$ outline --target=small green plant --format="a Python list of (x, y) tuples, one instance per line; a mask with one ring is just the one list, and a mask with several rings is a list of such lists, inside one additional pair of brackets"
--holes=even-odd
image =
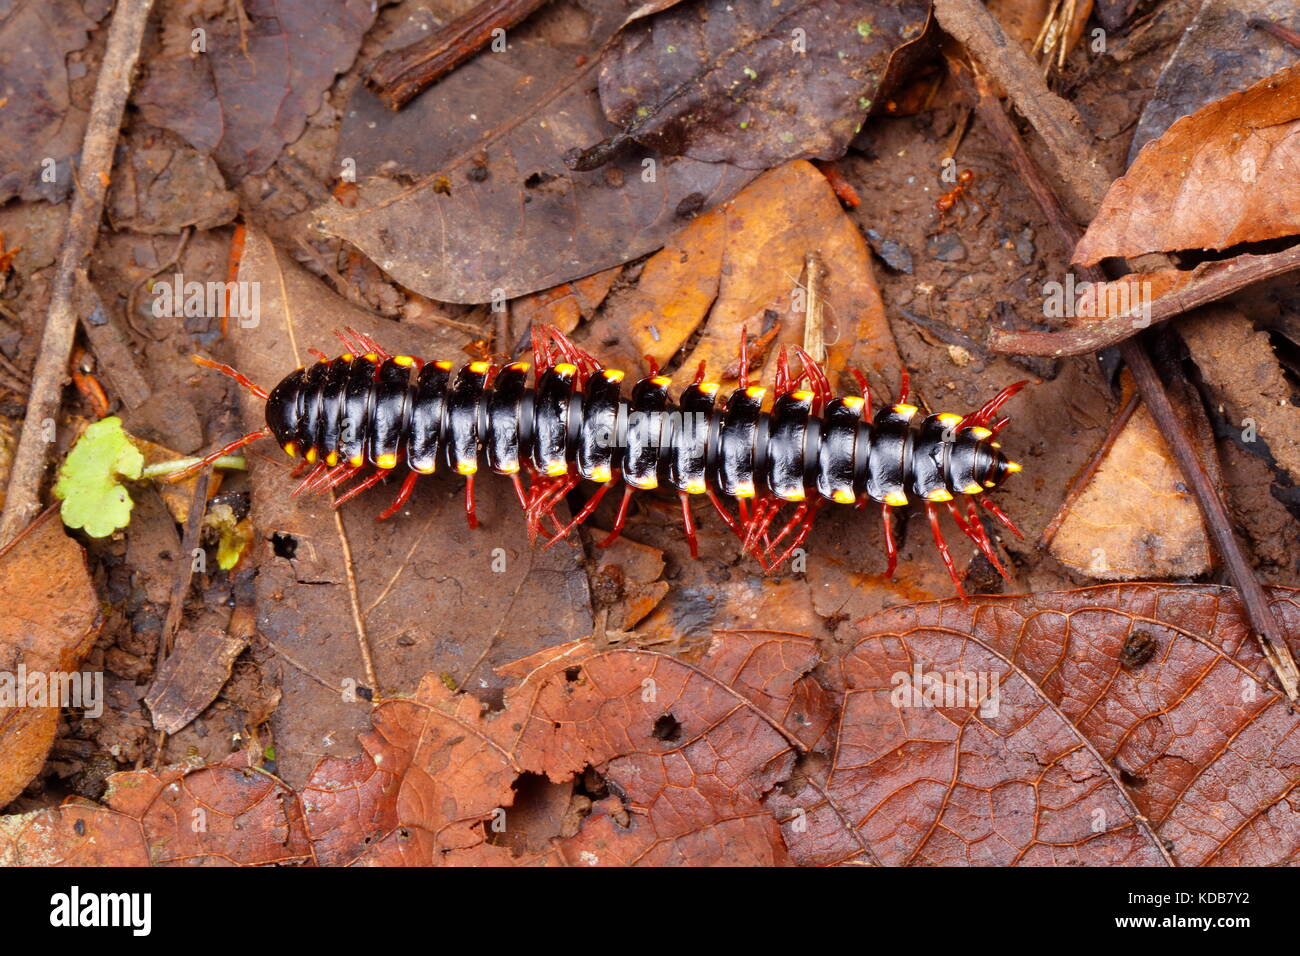
[(61, 517), (66, 527), (84, 530), (90, 537), (103, 538), (128, 525), (134, 501), (120, 479), (133, 480), (140, 478), (144, 465), (144, 457), (127, 436), (118, 417), (107, 417), (89, 426), (75, 443), (60, 468), (53, 494), (62, 500)]
[[(140, 480), (161, 480), (198, 462), (197, 458), (187, 458), (145, 465), (144, 455), (117, 417), (111, 416), (89, 425), (74, 444), (60, 467), (53, 494), (63, 502), (60, 513), (66, 527), (83, 530), (89, 537), (104, 538), (129, 524), (134, 503), (124, 482)], [(216, 468), (241, 469), (246, 467), (245, 459), (238, 456), (223, 456), (212, 463)], [(236, 550), (226, 558), (233, 564), (242, 548), (232, 539), (227, 548)]]

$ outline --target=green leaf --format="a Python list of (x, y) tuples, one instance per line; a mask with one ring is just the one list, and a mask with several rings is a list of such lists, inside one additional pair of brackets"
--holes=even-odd
[(107, 417), (89, 426), (75, 443), (60, 468), (53, 494), (62, 500), (61, 517), (66, 527), (83, 530), (91, 537), (102, 538), (129, 524), (133, 502), (127, 490), (118, 479), (123, 478), (134, 480), (140, 477), (144, 462), (143, 455), (131, 442), (118, 417)]
[(211, 506), (205, 518), (205, 527), (216, 531), (218, 538), (218, 565), (223, 570), (230, 570), (238, 564), (240, 558), (253, 539), (252, 524), (246, 519), (241, 521), (236, 519), (235, 514), (230, 505), (222, 503)]

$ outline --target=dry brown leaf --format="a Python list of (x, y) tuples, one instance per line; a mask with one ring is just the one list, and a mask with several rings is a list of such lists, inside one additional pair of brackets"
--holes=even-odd
[[(0, 864), (278, 863), (456, 865), (784, 864), (787, 860), (778, 826), (760, 800), (828, 729), (825, 695), (807, 673), (819, 658), (814, 643), (802, 636), (764, 632), (720, 635), (708, 653), (694, 663), (641, 649), (601, 650), (590, 642), (574, 642), (513, 663), (505, 672), (521, 681), (500, 712), (488, 712), (469, 695), (452, 693), (432, 674), (411, 698), (384, 701), (374, 709), (374, 730), (361, 740), (367, 752), (351, 760), (325, 758), (297, 795), (269, 775), (244, 767), (240, 755), (213, 767), (114, 775), (104, 808), (71, 803), (58, 809), (0, 818)], [(517, 858), (498, 837), (512, 828), (517, 781), (524, 773), (565, 781), (594, 767), (607, 783), (611, 794), (597, 801), (577, 834), (557, 839), (537, 856)]]
[(152, 715), (154, 728), (173, 735), (189, 723), (211, 703), (229, 678), (235, 661), (249, 642), (210, 625), (196, 628), (181, 627), (177, 634), (172, 651), (163, 661), (144, 699)]
[[(889, 865), (1262, 865), (1296, 862), (1300, 849), (1300, 811), (1293, 797), (1300, 772), (1300, 732), (1231, 588), (1204, 586), (1110, 585), (1071, 591), (910, 605), (881, 613), (861, 623), (857, 642), (835, 667), (834, 682), (841, 697), (837, 736), (808, 761), (806, 776), (774, 792), (768, 803), (781, 817), (791, 857), (797, 863), (876, 862)], [(1300, 595), (1292, 589), (1273, 589), (1271, 602), (1294, 646), (1300, 646)], [(937, 675), (947, 702), (925, 704), (928, 681), (916, 673)]]
[[(611, 287), (623, 271), (623, 265), (618, 266), (545, 290), (523, 296), (511, 302), (510, 317), (513, 327), (519, 330), (546, 325), (554, 326), (567, 335), (573, 332), (583, 317), (589, 316), (603, 302)], [(517, 343), (507, 342), (503, 346), (512, 347)]]
[(1055, 558), (1076, 572), (1099, 580), (1129, 580), (1143, 578), (1192, 577), (1204, 572), (1211, 563), (1210, 543), (1200, 509), (1154, 420), (1144, 404), (1139, 406), (1117, 437), (1086, 489), (1070, 507), (1048, 549)]
[(103, 806), (75, 800), (53, 809), (0, 817), (0, 866), (280, 865), (309, 863), (311, 859), (297, 796), (274, 777), (246, 766), (243, 754), (235, 754), (224, 763), (201, 768), (171, 767), (157, 773), (145, 770), (112, 775)]
[[(218, 766), (114, 775), (104, 807), (73, 801), (58, 809), (0, 818), (0, 863), (285, 863), (415, 865), (829, 864), (1271, 864), (1295, 862), (1300, 849), (1300, 811), (1290, 798), (1300, 769), (1300, 733), (1231, 589), (1207, 586), (1109, 585), (1065, 592), (925, 603), (885, 611), (861, 623), (847, 652), (824, 672), (828, 689), (808, 675), (818, 659), (815, 641), (779, 632), (720, 632), (700, 657), (674, 657), (641, 648), (602, 648), (587, 640), (549, 649), (502, 669), (518, 683), (493, 712), (430, 675), (413, 696), (379, 703), (361, 756), (324, 759), (297, 794), (236, 756)], [(1271, 602), (1293, 644), (1300, 633), (1300, 591), (1277, 588)], [(561, 785), (579, 780), (566, 811)]]
[(1239, 431), (1242, 441), (1248, 445), (1258, 440), (1263, 442), (1276, 462), (1296, 480), (1300, 482), (1300, 411), (1292, 400), (1293, 390), (1280, 365), (1267, 333), (1256, 329), (1250, 319), (1230, 307), (1210, 306), (1184, 318), (1179, 324), (1178, 331), (1216, 399), (1223, 404), (1230, 426)]
[[(25, 706), (29, 702), (43, 699), (30, 696), (38, 684), (44, 688), (44, 700), (49, 700), (50, 681), (75, 672), (96, 639), (102, 619), (99, 601), (87, 569), (83, 548), (65, 533), (61, 523), (49, 511), (0, 553), (0, 704), (0, 808), (12, 801), (39, 772), (55, 737), (60, 706)], [(27, 687), (18, 686), (19, 674), (25, 674)]]
[(1149, 252), (1215, 248), (1300, 234), (1300, 64), (1277, 72), (1242, 92), (1231, 94), (1177, 121), (1161, 136), (1144, 147), (1126, 175), (1112, 184), (1096, 217), (1074, 251), (1073, 262), (1089, 265), (1111, 256), (1134, 256)]
[(637, 369), (644, 354), (664, 364), (703, 326), (702, 333), (682, 367), (692, 372), (704, 360), (715, 378), (736, 362), (742, 325), (752, 337), (760, 335), (771, 318), (782, 322), (779, 336), (767, 354), (763, 373), (755, 369), (751, 379), (773, 374), (779, 345), (804, 344), (805, 256), (817, 252), (823, 265), (824, 324), (828, 358), (826, 367), (833, 384), (845, 391), (856, 391), (857, 385), (843, 373), (852, 364), (892, 390), (899, 366), (896, 346), (877, 287), (868, 246), (823, 175), (810, 163), (798, 160), (763, 174), (727, 203), (695, 220), (647, 263), (636, 288), (607, 307), (605, 317), (594, 325), (584, 342), (609, 363)]

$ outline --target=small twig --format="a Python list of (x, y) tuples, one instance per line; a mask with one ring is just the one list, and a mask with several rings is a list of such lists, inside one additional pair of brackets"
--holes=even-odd
[[(203, 460), (195, 456), (156, 463), (144, 467), (141, 472), (140, 479), (151, 479), (164, 477), (174, 472), (179, 472)], [(245, 457), (236, 455), (225, 455), (214, 460), (210, 465), (215, 469), (238, 470), (247, 470), (247, 463)]]
[(57, 418), (77, 324), (73, 300), (75, 272), (85, 264), (96, 240), (120, 128), (146, 24), (154, 0), (119, 0), (113, 15), (81, 152), (81, 188), (75, 193), (52, 286), (50, 303), (28, 399), (27, 411), (14, 459), (0, 526), (0, 543), (13, 537), (40, 510), (39, 491), (45, 471), (48, 447), (45, 422)]
[(413, 44), (384, 54), (367, 70), (366, 81), (388, 108), (397, 111), (427, 87), (472, 57), (493, 38), (494, 31), (508, 29), (517, 25), (543, 5), (548, 0), (487, 0)]
[(955, 38), (994, 75), (1020, 111), (1043, 137), (1074, 199), (1093, 208), (1097, 207), (1109, 186), (1110, 178), (1099, 164), (1083, 131), (1085, 127), (1074, 107), (1048, 90), (1032, 61), (1019, 42), (1008, 38), (992, 14), (977, 0), (934, 0), (934, 13), (944, 31)]
[(1257, 17), (1247, 20), (1249, 26), (1262, 30), (1272, 35), (1300, 50), (1300, 34), (1280, 24)]
[(805, 265), (807, 280), (805, 323), (803, 348), (817, 363), (824, 364), (826, 359), (825, 340), (823, 318), (823, 267), (821, 257), (815, 252), (808, 252), (805, 257)]
[[(1206, 524), (1238, 592), (1260, 648), (1277, 676), (1285, 694), (1293, 702), (1300, 700), (1300, 672), (1287, 646), (1279, 624), (1233, 530), (1231, 520), (1217, 488), (1197, 454), (1193, 442), (1174, 407), (1140, 340), (1133, 336), (1120, 343), (1121, 352), (1142, 397), (1199, 504)], [(1046, 217), (1065, 249), (1074, 249), (1082, 232), (1063, 212), (1058, 199), (1002, 109), (990, 110), (987, 106), (980, 114), (989, 122), (996, 138), (1014, 155), (1014, 167), (1025, 174), (1032, 194), (1043, 204)], [(1091, 283), (1105, 281), (1105, 275), (1095, 267), (1080, 267), (1080, 276)], [(1004, 60), (996, 64), (981, 63), (1006, 87), (1002, 74), (1010, 68)], [(939, 0), (950, 5), (983, 7), (975, 0)], [(1054, 96), (1044, 88), (1033, 91), (1040, 96)], [(1008, 43), (995, 21), (992, 27)]]
[(180, 547), (180, 557), (176, 567), (167, 611), (155, 656), (155, 676), (162, 663), (171, 651), (175, 635), (183, 618), (185, 601), (192, 580), (193, 568), (193, 553), (198, 544), (207, 501), (207, 491), (212, 473), (211, 469), (204, 469), (196, 479)]
[[(1191, 279), (1186, 285), (1159, 296), (1150, 303), (1150, 313), (1142, 316), (1142, 325), (1154, 325), (1216, 301), (1263, 280), (1300, 269), (1300, 244), (1281, 252), (1265, 255), (1243, 254), (1228, 260), (1203, 263), (1193, 270)], [(1058, 331), (1025, 331), (991, 330), (988, 343), (993, 351), (1024, 356), (1060, 356), (1086, 354), (1113, 345), (1134, 334), (1138, 329), (1133, 316), (1120, 314), (1080, 323)]]

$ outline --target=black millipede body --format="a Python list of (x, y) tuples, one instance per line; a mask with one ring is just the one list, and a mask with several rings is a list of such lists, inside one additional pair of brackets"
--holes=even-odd
[[(667, 487), (678, 491), (694, 548), (688, 496), (706, 495), (764, 566), (775, 567), (804, 538), (818, 505), (876, 502), (887, 512), (916, 500), (925, 504), (949, 568), (952, 564), (939, 536), (934, 504), (945, 503), (960, 526), (988, 556), (993, 554), (972, 503), (964, 517), (953, 500), (983, 496), (1021, 467), (1004, 456), (995, 436), (1006, 421), (990, 424), (998, 408), (1024, 383), (1011, 386), (973, 415), (922, 414), (904, 399), (871, 412), (869, 395), (832, 398), (823, 373), (804, 356), (805, 372), (792, 382), (786, 374), (769, 402), (766, 388), (744, 382), (721, 401), (721, 387), (698, 376), (674, 401), (668, 377), (653, 373), (623, 392), (624, 372), (604, 368), (553, 329), (544, 331), (532, 363), (516, 362), (497, 368), (482, 360), (454, 369), (450, 362), (386, 355), (370, 340), (350, 332), (355, 350), (291, 372), (266, 396), (266, 429), (245, 439), (271, 434), (287, 454), (316, 466), (300, 487), (330, 488), (372, 467), (375, 471), (340, 497), (340, 503), (398, 468), (407, 478), (388, 516), (404, 503), (416, 478), (446, 468), (470, 480), (466, 503), (473, 524), (472, 478), (481, 468), (512, 477), (535, 532), (568, 490), (584, 480), (603, 486), (561, 535), (586, 518), (611, 484), (621, 478), (626, 487), (614, 534), (621, 528), (631, 492)], [(768, 532), (782, 503), (797, 503), (795, 516), (774, 540)], [(738, 518), (721, 504), (718, 495), (736, 499)], [(1015, 530), (1003, 514), (984, 498), (988, 510)], [(776, 548), (791, 533), (795, 542), (782, 554)]]

